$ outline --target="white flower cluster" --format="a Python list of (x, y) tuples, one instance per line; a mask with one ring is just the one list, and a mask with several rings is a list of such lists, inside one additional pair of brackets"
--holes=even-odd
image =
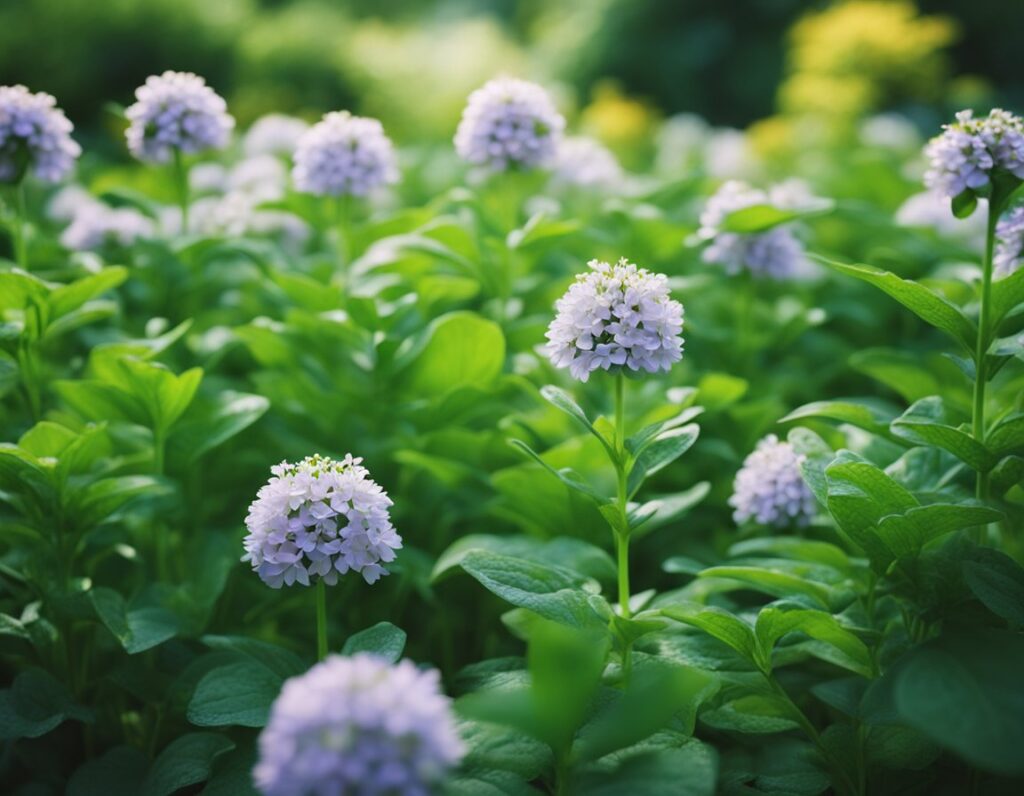
[(354, 116), (347, 112), (331, 112), (301, 136), (297, 144), (292, 175), (296, 189), (302, 192), (320, 196), (366, 196), (374, 190), (398, 180), (397, 161), (392, 143), (378, 120)]
[(1024, 205), (1019, 205), (1004, 215), (998, 222), (996, 228), (996, 247), (993, 259), (993, 275), (997, 278), (1005, 277), (1017, 271), (1024, 263)]
[(290, 158), (293, 154), (300, 138), (309, 128), (309, 124), (301, 119), (282, 114), (269, 114), (261, 117), (249, 127), (242, 140), (242, 148), (245, 155), (250, 158), (263, 155), (268, 155), (285, 158)]
[(1024, 120), (1002, 109), (993, 109), (986, 118), (974, 118), (971, 110), (957, 112), (955, 122), (944, 126), (943, 132), (926, 145), (925, 153), (930, 163), (924, 179), (927, 185), (937, 189), (948, 198), (953, 198), (968, 190), (979, 190), (989, 185), (991, 173), (999, 168), (1024, 180)]
[(539, 85), (523, 80), (502, 77), (492, 80), (471, 94), (457, 129), (454, 141), (457, 154), (468, 163), (500, 171), (516, 166), (529, 169), (546, 164), (554, 159), (566, 121), (558, 112), (546, 91)]
[(32, 93), (24, 85), (0, 86), (0, 183), (18, 183), (28, 171), (41, 180), (53, 183), (60, 182), (69, 174), (82, 149), (71, 137), (73, 126), (56, 104), (55, 97), (43, 92)]
[(438, 670), (420, 670), (408, 659), (393, 665), (372, 654), (362, 653), (349, 657), (333, 655), (304, 674), (287, 680), (271, 709), (269, 721), (259, 737), (259, 760), (253, 772), (255, 786), (265, 796), (429, 796), (443, 777), (465, 754), (448, 697), (442, 692)]
[(802, 182), (793, 180), (774, 186), (767, 192), (736, 180), (725, 182), (708, 201), (700, 217), (699, 239), (709, 242), (702, 254), (703, 261), (722, 265), (729, 274), (737, 274), (745, 270), (758, 277), (766, 277), (779, 280), (798, 278), (807, 274), (810, 269), (803, 245), (794, 233), (793, 224), (781, 224), (757, 233), (744, 233), (725, 231), (722, 226), (729, 215), (744, 208), (760, 205), (770, 205), (782, 209), (795, 209), (812, 203), (816, 200)]
[(272, 468), (273, 477), (259, 491), (246, 517), (245, 557), (262, 580), (273, 588), (294, 584), (309, 585), (312, 578), (320, 578), (329, 585), (336, 584), (339, 573), (358, 572), (371, 584), (387, 573), (382, 564), (393, 561), (402, 541), (390, 522), (389, 508), (392, 504), (385, 491), (370, 478), (360, 459), (347, 455), (341, 462), (315, 455), (295, 464), (284, 462)]
[(666, 276), (650, 272), (622, 259), (615, 265), (595, 260), (589, 262), (590, 272), (579, 274), (564, 296), (556, 304), (557, 314), (547, 330), (544, 351), (556, 367), (569, 369), (574, 378), (586, 383), (593, 371), (624, 367), (634, 371), (655, 372), (668, 369), (682, 357), (683, 306), (671, 298)]
[(624, 175), (621, 167), (611, 151), (594, 139), (583, 137), (567, 137), (559, 144), (552, 170), (552, 180), (555, 185), (607, 191), (615, 189), (622, 184)]
[(790, 443), (781, 441), (774, 435), (769, 435), (760, 441), (753, 452), (747, 456), (735, 478), (733, 493), (728, 503), (734, 508), (734, 520), (741, 524), (751, 520), (763, 526), (785, 527), (791, 525), (804, 526), (815, 516), (817, 505), (813, 494), (802, 478), (800, 467), (804, 457), (796, 453)]
[(90, 202), (83, 202), (74, 213), (71, 222), (61, 234), (60, 241), (65, 248), (74, 251), (95, 251), (110, 245), (126, 247), (138, 240), (153, 238), (155, 231), (155, 222), (150, 218), (133, 208), (114, 208), (94, 200)]
[(235, 120), (228, 114), (225, 101), (206, 84), (204, 79), (192, 73), (167, 71), (160, 75), (151, 76), (135, 92), (136, 102), (125, 111), (130, 123), (126, 135), (129, 151), (140, 160), (158, 163), (167, 163), (176, 151), (186, 154), (193, 154), (212, 149), (222, 149), (228, 142)]

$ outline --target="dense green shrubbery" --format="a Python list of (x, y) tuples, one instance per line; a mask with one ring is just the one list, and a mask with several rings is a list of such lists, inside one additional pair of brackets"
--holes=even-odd
[[(806, 281), (780, 282), (728, 275), (685, 244), (715, 183), (699, 163), (682, 175), (645, 175), (607, 193), (558, 186), (541, 173), (505, 173), (473, 181), (447, 151), (403, 150), (403, 181), (392, 196), (336, 215), (332, 202), (289, 192), (257, 209), (294, 215), (304, 235), (287, 237), (219, 218), (224, 205), (193, 203), (194, 231), (68, 253), (41, 190), (31, 185), (25, 271), (6, 259), (0, 269), (0, 664), (9, 685), (0, 695), (0, 774), (12, 793), (211, 793), (249, 793), (256, 737), (284, 680), (309, 668), (317, 650), (313, 589), (271, 590), (240, 562), (245, 510), (273, 464), (314, 453), (361, 456), (394, 501), (390, 514), (405, 543), (388, 577), (371, 586), (351, 576), (327, 591), (330, 649), (410, 658), (440, 668), (469, 754), (445, 787), (450, 793), (742, 794), (1011, 792), (1021, 771), (1024, 574), (1018, 563), (1024, 514), (1021, 337), (1024, 269), (993, 284), (987, 320), (979, 333), (976, 249), (892, 220), (896, 205), (917, 187), (899, 172), (907, 154), (879, 146), (806, 153), (810, 170), (827, 158), (853, 166), (823, 171), (812, 187), (839, 200), (829, 213), (787, 213), (763, 204), (730, 215), (727, 228), (748, 234), (795, 222), (827, 261)], [(557, 299), (586, 261), (623, 256), (668, 277), (686, 312), (686, 355), (669, 373), (625, 380), (599, 372), (580, 385), (537, 355)], [(804, 528), (736, 527), (729, 501), (741, 461), (767, 432), (789, 437), (820, 513)], [(171, 170), (95, 166), (85, 179), (108, 204), (135, 209), (171, 229), (162, 201), (176, 196)], [(969, 426), (980, 349), (989, 379), (983, 434)], [(632, 582), (622, 583), (624, 542), (630, 547)]]

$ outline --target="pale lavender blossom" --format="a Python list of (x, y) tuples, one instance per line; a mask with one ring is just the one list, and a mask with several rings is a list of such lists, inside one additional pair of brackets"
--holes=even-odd
[(740, 524), (752, 521), (765, 526), (786, 527), (791, 525), (802, 526), (808, 524), (816, 512), (816, 502), (813, 494), (802, 478), (800, 467), (804, 457), (796, 453), (790, 443), (781, 441), (774, 435), (769, 435), (760, 441), (753, 452), (747, 456), (735, 478), (733, 492), (728, 504), (735, 509), (733, 519)]
[(154, 221), (138, 211), (131, 208), (112, 208), (97, 201), (83, 205), (77, 210), (70, 224), (61, 234), (60, 241), (65, 248), (75, 251), (95, 251), (110, 245), (125, 247), (129, 246), (138, 240), (153, 238), (155, 231)]
[(995, 278), (1006, 277), (1020, 269), (1024, 262), (1024, 205), (1019, 205), (1001, 217), (996, 226), (996, 244), (993, 260), (993, 274)]
[[(195, 231), (207, 236), (242, 237), (250, 234), (276, 239), (287, 251), (298, 252), (303, 248), (311, 236), (311, 229), (300, 217), (286, 211), (260, 208), (261, 203), (269, 198), (265, 189), (262, 194), (236, 190), (220, 196), (205, 197), (194, 203)], [(176, 234), (180, 227), (180, 212), (169, 226), (169, 234)]]
[(942, 133), (931, 140), (924, 150), (930, 164), (925, 176), (926, 186), (939, 190), (946, 198), (953, 198), (968, 190), (977, 191), (988, 187), (993, 171), (1002, 170), (1024, 180), (1024, 120), (1002, 109), (993, 109), (986, 118), (974, 118), (971, 110), (957, 112), (955, 122), (944, 126)]
[(245, 155), (250, 158), (263, 155), (290, 158), (293, 154), (300, 138), (309, 128), (309, 124), (301, 119), (282, 114), (268, 114), (257, 120), (248, 130), (243, 137), (242, 146)]
[(194, 154), (213, 149), (221, 149), (226, 146), (235, 123), (228, 113), (224, 99), (207, 86), (204, 79), (192, 73), (166, 71), (162, 74), (151, 76), (135, 92), (136, 102), (125, 111), (130, 124), (126, 131), (128, 147), (133, 156), (143, 161), (165, 163), (170, 161), (175, 152)]
[(339, 576), (351, 571), (359, 573), (371, 584), (389, 572), (381, 565), (394, 560), (402, 541), (390, 522), (389, 508), (392, 504), (385, 491), (371, 479), (361, 460), (348, 454), (341, 462), (315, 455), (294, 464), (284, 462), (272, 468), (273, 477), (259, 491), (246, 517), (245, 557), (262, 580), (273, 588), (296, 583), (307, 585), (318, 578), (330, 585), (336, 584)]
[(271, 709), (269, 720), (258, 741), (259, 758), (252, 775), (257, 789), (265, 796), (428, 796), (465, 754), (448, 697), (441, 690), (439, 673), (434, 669), (420, 670), (409, 659), (393, 664), (372, 654), (362, 653), (349, 657), (331, 656), (304, 674), (286, 681)]
[(567, 137), (559, 143), (552, 171), (552, 180), (555, 185), (607, 191), (620, 187), (624, 177), (622, 169), (612, 152), (596, 140), (585, 137)]
[(56, 104), (55, 97), (43, 92), (32, 93), (24, 85), (0, 86), (0, 183), (14, 184), (20, 182), (27, 172), (45, 182), (58, 183), (68, 176), (81, 152), (81, 148), (71, 137), (73, 126)]
[(470, 95), (457, 129), (454, 141), (457, 154), (470, 164), (486, 167), (494, 171), (502, 171), (512, 167), (533, 168), (550, 163), (555, 156), (566, 122), (542, 86), (524, 80), (502, 77), (490, 81)]
[(615, 265), (595, 260), (589, 262), (590, 271), (579, 275), (562, 298), (556, 303), (557, 315), (549, 326), (544, 351), (556, 368), (568, 368), (574, 378), (586, 383), (594, 370), (626, 369), (652, 373), (662, 370), (666, 371), (682, 357), (683, 306), (670, 297), (667, 277), (638, 268), (623, 258)]
[(393, 146), (379, 120), (355, 116), (345, 111), (328, 113), (319, 122), (302, 135), (298, 142), (294, 157), (293, 179), (296, 189), (302, 192), (322, 196), (366, 196), (374, 190), (398, 180), (398, 170)]
[(702, 253), (703, 261), (722, 265), (730, 275), (746, 271), (757, 277), (765, 277), (778, 280), (793, 279), (807, 276), (811, 270), (803, 245), (795, 233), (793, 223), (780, 224), (756, 233), (731, 232), (724, 229), (725, 220), (732, 214), (747, 207), (768, 205), (781, 209), (793, 209), (813, 206), (821, 201), (813, 196), (805, 184), (797, 180), (789, 180), (766, 191), (754, 188), (743, 182), (734, 180), (724, 183), (708, 201), (700, 217), (700, 227), (697, 234), (698, 239), (709, 243)]

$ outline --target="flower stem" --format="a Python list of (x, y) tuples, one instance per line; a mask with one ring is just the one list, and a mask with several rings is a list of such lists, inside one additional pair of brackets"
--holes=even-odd
[[(616, 375), (615, 388), (615, 417), (614, 462), (617, 478), (616, 507), (618, 515), (617, 527), (613, 527), (613, 532), (616, 542), (618, 581), (618, 595), (621, 616), (626, 619), (631, 618), (629, 570), (629, 531), (627, 511), (628, 499), (628, 457), (625, 446), (625, 376), (620, 372)], [(628, 679), (631, 669), (631, 644), (625, 643), (622, 655), (623, 679)]]
[(346, 195), (336, 197), (335, 214), (335, 224), (338, 237), (338, 249), (339, 265), (343, 279), (343, 292), (346, 297), (351, 294), (350, 285), (351, 274), (350, 270), (352, 249), (350, 238), (350, 230), (351, 210), (350, 197)]
[(15, 259), (19, 267), (25, 271), (29, 268), (26, 230), (27, 224), (27, 212), (25, 180), (21, 179), (15, 187), (15, 208), (16, 212), (14, 222), (12, 227)]
[(323, 661), (327, 656), (328, 648), (326, 614), (326, 590), (323, 578), (318, 578), (315, 588), (317, 635), (317, 656), (319, 661)]
[(175, 147), (173, 166), (179, 204), (181, 212), (181, 234), (186, 235), (189, 231), (189, 206), (190, 202), (188, 176), (181, 151)]
[[(986, 356), (990, 341), (991, 327), (991, 296), (993, 261), (993, 252), (997, 225), (1000, 209), (991, 201), (988, 206), (985, 253), (982, 268), (982, 280), (980, 304), (980, 313), (975, 355), (975, 378), (973, 395), (972, 434), (975, 440), (984, 446), (986, 433), (985, 424), (985, 396), (987, 380)], [(981, 502), (988, 500), (989, 484), (989, 473), (978, 471), (976, 479), (976, 498)], [(987, 525), (976, 529), (976, 541), (982, 543), (987, 535)]]

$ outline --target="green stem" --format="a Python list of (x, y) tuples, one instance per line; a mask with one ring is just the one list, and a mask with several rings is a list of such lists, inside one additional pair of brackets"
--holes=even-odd
[(338, 247), (339, 265), (343, 279), (343, 294), (347, 297), (350, 293), (350, 277), (351, 253), (350, 230), (351, 211), (350, 196), (344, 195), (337, 197), (335, 207), (335, 224), (338, 237)]
[(322, 578), (318, 578), (315, 588), (316, 610), (317, 638), (317, 652), (318, 660), (322, 661), (327, 657), (328, 649), (327, 633), (326, 610), (326, 589), (325, 584)]
[[(618, 581), (618, 595), (621, 616), (627, 619), (631, 618), (629, 568), (629, 543), (630, 539), (627, 513), (628, 499), (628, 457), (625, 445), (625, 378), (621, 371), (616, 375), (615, 386), (615, 416), (614, 461), (617, 479), (616, 502), (618, 517), (618, 528), (612, 528), (616, 542)], [(628, 680), (631, 670), (631, 644), (627, 643), (624, 647), (622, 657), (623, 677)]]
[(189, 208), (190, 200), (188, 174), (181, 151), (175, 147), (173, 164), (175, 181), (178, 194), (178, 199), (181, 212), (181, 234), (186, 235), (189, 231)]
[(22, 269), (27, 271), (29, 267), (26, 230), (27, 226), (27, 210), (25, 180), (21, 179), (15, 188), (15, 203), (16, 215), (12, 230), (16, 263)]
[[(991, 296), (993, 261), (993, 253), (999, 209), (992, 200), (988, 207), (985, 254), (982, 269), (982, 283), (980, 305), (980, 313), (975, 355), (975, 378), (973, 396), (972, 433), (975, 440), (984, 445), (986, 436), (985, 421), (985, 396), (987, 381), (987, 368), (986, 363), (987, 351), (990, 344), (991, 324)], [(989, 497), (989, 473), (978, 471), (976, 479), (976, 498), (984, 503)], [(987, 525), (976, 529), (976, 542), (983, 543), (987, 534)]]

